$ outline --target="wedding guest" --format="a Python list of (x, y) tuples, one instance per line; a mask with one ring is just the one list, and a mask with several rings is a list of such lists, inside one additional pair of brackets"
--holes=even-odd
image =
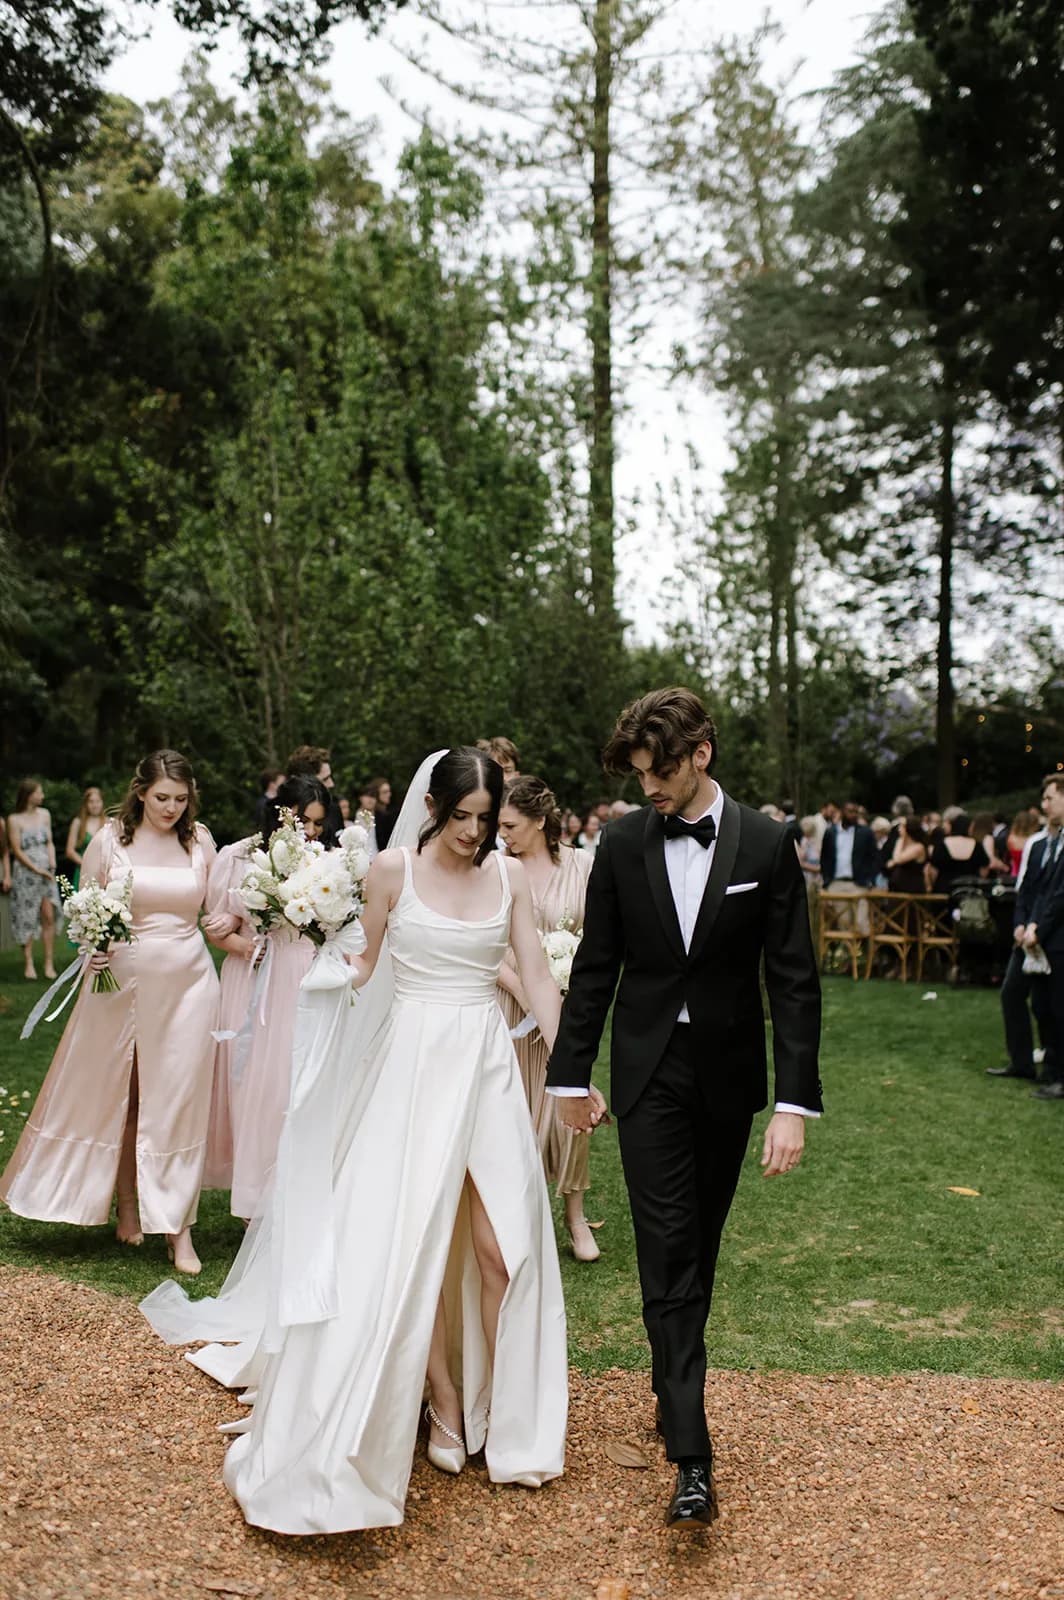
[[(1047, 838), (1048, 829), (1040, 827), (1026, 835), (1017, 862), (1010, 842), (1009, 851), (1016, 881), (1016, 898), (1013, 910), (1013, 944), (1000, 989), (1000, 998), (1007, 1058), (1005, 1066), (990, 1066), (985, 1071), (992, 1077), (1035, 1079), (1036, 1073), (1031, 1012), (1037, 1020), (1042, 1048), (1043, 1080), (1053, 1082), (1056, 1071), (1052, 1020), (1046, 975), (1028, 970), (1028, 954), (1023, 942), (1032, 907), (1032, 889), (1036, 890), (1045, 862), (1041, 845)], [(1022, 828), (1036, 825), (1028, 809), (1019, 813), (1008, 836), (1012, 841), (1017, 824)], [(1035, 872), (1028, 878), (1033, 856)]]
[(827, 800), (821, 806), (816, 817), (817, 839), (818, 846), (822, 846), (823, 837), (829, 827), (839, 820), (840, 812), (838, 805), (833, 800)]
[(583, 826), (576, 839), (576, 847), (591, 852), (595, 851), (601, 842), (602, 826), (600, 819), (596, 810), (592, 810), (586, 817)]
[(780, 807), (768, 801), (759, 808), (761, 814), (769, 817), (774, 821), (783, 825), (786, 819), (784, 813)]
[[(313, 959), (316, 947), (285, 921), (260, 939), (237, 893), (250, 865), (253, 842), (250, 838), (221, 848), (208, 879), (207, 908), (213, 920), (207, 935), (227, 956), (222, 966), (218, 1032), (236, 1036), (219, 1040), (215, 1061), (207, 1187), (229, 1187), (231, 1214), (246, 1220), (261, 1214), (265, 1182), (275, 1163), (281, 1127), (288, 1104), (295, 1016), (300, 984)], [(283, 781), (272, 804), (272, 817), (263, 836), (265, 847), (280, 825), (282, 809), (294, 811), (308, 839), (320, 838), (329, 807), (329, 792), (315, 778), (295, 777)], [(224, 917), (238, 919), (231, 931), (220, 936), (216, 931)], [(227, 1131), (231, 1144), (231, 1171), (226, 1182)], [(253, 996), (255, 958), (262, 990)]]
[(75, 890), (79, 887), (81, 865), (89, 843), (105, 822), (105, 806), (101, 790), (96, 787), (89, 787), (84, 791), (78, 815), (71, 821), (66, 841), (65, 856), (71, 870), (70, 877)]
[(280, 784), (284, 781), (285, 774), (280, 768), (272, 767), (264, 770), (260, 778), (260, 794), (255, 807), (255, 831), (263, 833), (268, 825), (271, 806)]
[(1033, 846), (1023, 887), (1017, 898), (1016, 919), (1023, 948), (1033, 955), (1039, 951), (1048, 963), (1044, 995), (1050, 1038), (1043, 1075), (1047, 1081), (1031, 1092), (1035, 1099), (1064, 1100), (1064, 773), (1054, 772), (1043, 780), (1042, 808), (1048, 829), (1044, 840)]
[(54, 948), (57, 923), (61, 916), (61, 902), (56, 881), (56, 854), (52, 834), (50, 813), (43, 806), (43, 788), (35, 779), (23, 779), (18, 789), (15, 810), (7, 819), (7, 833), (11, 859), (11, 920), (14, 939), (23, 949), (25, 979), (36, 979), (33, 945), (35, 937), (40, 934), (44, 950), (44, 977), (55, 979)]
[[(874, 889), (881, 865), (873, 831), (859, 820), (859, 807), (855, 801), (849, 799), (843, 806), (838, 821), (827, 828), (822, 838), (820, 863), (823, 888), (835, 894), (849, 894), (860, 897), (863, 890)], [(856, 922), (858, 933), (865, 934), (868, 928), (868, 901), (858, 897)]]
[(376, 777), (365, 788), (365, 793), (374, 797), (374, 834), (377, 851), (387, 848), (396, 820), (396, 812), (393, 806), (393, 790), (390, 781), (385, 777)]
[(970, 836), (970, 820), (960, 807), (951, 807), (943, 814), (943, 826), (949, 830), (932, 845), (928, 866), (928, 878), (932, 891), (937, 894), (950, 894), (957, 879), (972, 876), (987, 877), (990, 870), (990, 862), (983, 845)]
[[(498, 827), (509, 854), (522, 862), (531, 893), (533, 910), (540, 935), (564, 927), (577, 934), (582, 932), (587, 881), (594, 859), (592, 853), (561, 846), (561, 820), (555, 797), (543, 779), (523, 775), (509, 781), (504, 791)], [(556, 1100), (546, 1095), (547, 1048), (540, 1030), (513, 1040), (548, 1183), (564, 1198), (566, 1224), (574, 1257), (585, 1264), (597, 1260), (600, 1253), (585, 1216), (584, 1197), (589, 1185), (589, 1141), (561, 1125), (556, 1114)], [(511, 1029), (521, 1023), (531, 1009), (510, 950), (499, 973), (503, 1012)]]
[(333, 847), (344, 824), (340, 810), (333, 796), (335, 781), (332, 773), (330, 752), (327, 748), (302, 745), (292, 752), (286, 765), (287, 775), (316, 778), (329, 792), (330, 799), (329, 809), (322, 835), (323, 841), (328, 848)]
[(800, 835), (797, 847), (799, 859), (808, 893), (813, 894), (820, 887), (820, 856), (819, 837), (816, 816), (811, 815), (802, 818), (799, 825)]
[(892, 892), (917, 895), (925, 892), (925, 871), (928, 860), (928, 840), (922, 827), (910, 813), (898, 815), (893, 845), (886, 863), (888, 887)]
[(487, 754), (500, 765), (506, 780), (518, 775), (519, 770), (519, 758), (517, 749), (512, 740), (503, 736), (497, 736), (492, 738), (478, 741), (477, 748)]
[(1011, 876), (1019, 880), (1024, 855), (1030, 841), (1040, 830), (1040, 823), (1026, 808), (1015, 815), (1008, 831), (1006, 845)]
[(1007, 859), (999, 854), (995, 837), (995, 819), (993, 813), (985, 812), (972, 817), (970, 829), (971, 836), (982, 845), (989, 864), (989, 876), (1000, 879), (1010, 874), (1010, 865)]
[(350, 799), (346, 796), (340, 796), (336, 802), (339, 810), (342, 824), (345, 828), (352, 821), (352, 807)]
[(11, 948), (15, 943), (12, 932), (10, 910), (11, 876), (11, 858), (6, 823), (0, 816), (0, 951)]
[(120, 987), (116, 993), (93, 993), (90, 982), (83, 983), (34, 1108), (0, 1183), (0, 1197), (16, 1215), (96, 1227), (108, 1221), (113, 1193), (117, 1195), (117, 1239), (138, 1246), (146, 1233), (164, 1233), (176, 1270), (195, 1274), (201, 1269), (189, 1231), (196, 1221), (210, 1102), (218, 981), (198, 924), (215, 850), (208, 830), (196, 822), (197, 793), (190, 763), (176, 751), (160, 750), (140, 761), (117, 816), (98, 831), (84, 855), (83, 874), (105, 886), (132, 875), (132, 943), (117, 944), (91, 960), (93, 970), (109, 964)]
[(876, 881), (876, 888), (883, 889), (888, 888), (887, 861), (892, 852), (893, 836), (892, 826), (889, 819), (881, 815), (873, 818), (869, 824), (874, 837), (881, 865)]
[(583, 830), (582, 818), (578, 811), (572, 810), (565, 815), (563, 832), (564, 842), (573, 847), (578, 847), (579, 837)]

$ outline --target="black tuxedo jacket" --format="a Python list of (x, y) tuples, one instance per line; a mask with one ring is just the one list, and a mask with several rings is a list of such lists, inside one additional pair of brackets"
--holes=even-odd
[(1036, 842), (1032, 845), (1027, 868), (1017, 896), (1014, 918), (1016, 925), (1035, 923), (1038, 929), (1039, 943), (1048, 956), (1060, 958), (1064, 953), (1064, 844), (1059, 846), (1056, 860), (1047, 872), (1044, 863), (1049, 842), (1048, 838)]
[(771, 819), (726, 797), (711, 869), (689, 951), (685, 950), (666, 870), (663, 819), (650, 807), (610, 821), (588, 882), (584, 927), (547, 1076), (547, 1086), (587, 1087), (610, 1005), (616, 989), (611, 1058), (611, 1099), (614, 1112), (622, 1117), (634, 1106), (665, 1051), (683, 1003), (687, 1003), (695, 1042), (703, 1057), (710, 1103), (725, 1113), (750, 1114), (767, 1103), (766, 1043), (760, 979), (762, 955), (773, 1026), (776, 1100), (822, 1110), (819, 1076), (820, 986), (810, 933), (806, 891), (790, 832)]

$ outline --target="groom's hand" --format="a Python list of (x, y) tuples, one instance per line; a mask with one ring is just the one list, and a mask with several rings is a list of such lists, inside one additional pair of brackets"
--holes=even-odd
[(562, 1124), (576, 1132), (591, 1133), (601, 1123), (609, 1123), (609, 1118), (604, 1098), (598, 1089), (591, 1085), (586, 1096), (565, 1095), (556, 1097), (556, 1113)]
[(761, 1160), (763, 1176), (769, 1177), (788, 1172), (798, 1165), (804, 1148), (805, 1118), (797, 1114), (783, 1111), (774, 1113), (767, 1127)]

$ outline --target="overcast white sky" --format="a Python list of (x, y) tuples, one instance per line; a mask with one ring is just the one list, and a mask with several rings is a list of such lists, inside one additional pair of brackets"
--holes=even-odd
[[(451, 122), (460, 109), (405, 62), (399, 49), (423, 35), (415, 5), (391, 18), (380, 36), (370, 39), (360, 25), (351, 22), (336, 31), (332, 56), (326, 71), (337, 103), (360, 120), (371, 118), (377, 123), (380, 175), (386, 180), (399, 150), (415, 129), (381, 80), (392, 80), (401, 99), (429, 107), (446, 122)], [(782, 76), (796, 69), (797, 90), (819, 89), (856, 55), (859, 41), (878, 7), (873, 0), (773, 0), (762, 8), (712, 0), (687, 0), (700, 26), (722, 35), (748, 31), (766, 11), (784, 30), (776, 64)], [(685, 472), (685, 441), (693, 435), (708, 465), (710, 482), (727, 457), (723, 420), (709, 398), (686, 394), (687, 415), (680, 414), (677, 393), (649, 374), (638, 379), (625, 394), (629, 412), (622, 426), (617, 485), (622, 503), (641, 490), (645, 497), (658, 479)], [(113, 66), (107, 86), (141, 103), (169, 96), (177, 87), (181, 63), (195, 45), (164, 10), (146, 12), (123, 4), (123, 14), (131, 12), (146, 34)], [(638, 637), (649, 641), (658, 633), (661, 613), (656, 601), (664, 581), (674, 572), (678, 552), (645, 511), (638, 516), (636, 531), (620, 543), (619, 557), (622, 610), (633, 620)], [(220, 86), (233, 89), (239, 57), (225, 42), (214, 55), (213, 73)], [(517, 30), (532, 31), (523, 6), (516, 2), (504, 12)]]

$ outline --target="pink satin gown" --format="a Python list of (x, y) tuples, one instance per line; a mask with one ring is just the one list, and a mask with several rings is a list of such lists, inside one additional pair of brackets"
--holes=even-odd
[(138, 1075), (137, 1184), (142, 1228), (145, 1233), (176, 1233), (195, 1223), (206, 1149), (218, 1000), (218, 980), (198, 923), (215, 848), (206, 829), (198, 826), (187, 867), (134, 866), (110, 821), (94, 841), (82, 875), (106, 884), (133, 871), (133, 943), (113, 946), (109, 963), (120, 986), (118, 993), (91, 993), (91, 978), (84, 982), (29, 1120), (0, 1182), (0, 1198), (18, 1215), (48, 1221), (100, 1226), (109, 1219), (128, 1104), (131, 1071), (136, 1061)]
[[(289, 1101), (295, 1020), (300, 984), (312, 962), (316, 947), (293, 927), (281, 926), (268, 935), (265, 954), (257, 968), (234, 954), (223, 961), (218, 1032), (236, 1033), (237, 1037), (219, 1041), (215, 1063), (206, 1187), (229, 1187), (231, 1214), (245, 1219), (261, 1215), (263, 1193), (276, 1161), (278, 1143)], [(246, 938), (255, 937), (236, 892), (249, 867), (250, 839), (222, 848), (209, 877), (207, 907), (213, 916), (241, 915), (235, 929)], [(228, 1180), (219, 1181), (225, 1169), (226, 1137), (228, 1141)]]

